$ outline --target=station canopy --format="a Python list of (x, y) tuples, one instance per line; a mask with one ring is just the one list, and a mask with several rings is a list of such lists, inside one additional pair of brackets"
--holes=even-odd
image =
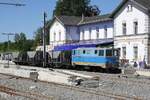
[(65, 44), (57, 46), (54, 47), (54, 51), (62, 51), (75, 49), (84, 47), (85, 48), (92, 47), (96, 47), (98, 45), (110, 44), (113, 43), (113, 39), (112, 38), (110, 39), (105, 39), (91, 40), (86, 40), (75, 43), (69, 44)]

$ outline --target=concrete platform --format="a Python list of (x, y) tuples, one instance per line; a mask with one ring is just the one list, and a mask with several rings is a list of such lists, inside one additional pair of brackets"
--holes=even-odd
[(136, 74), (143, 76), (145, 76), (150, 77), (150, 70), (148, 69), (138, 69), (137, 71), (136, 69)]
[(9, 62), (9, 68), (7, 62), (9, 61), (0, 61), (0, 73), (8, 74), (13, 75), (19, 76), (22, 77), (35, 79), (37, 78), (39, 80), (44, 81), (57, 83), (61, 84), (72, 85), (72, 82), (69, 80), (73, 77), (71, 76), (75, 76), (77, 80), (78, 79), (90, 79), (94, 77), (92, 76), (86, 75), (73, 72), (69, 71), (61, 70), (63, 71), (51, 70), (47, 69), (49, 68), (44, 68), (29, 66), (24, 66), (16, 65), (12, 62)]
[(93, 79), (94, 77), (95, 76), (91, 76), (78, 73), (66, 70), (60, 70), (57, 72), (63, 73), (69, 75), (75, 76), (88, 79)]
[[(62, 84), (70, 85), (71, 83), (68, 81), (70, 77), (70, 75), (68, 75), (54, 71), (48, 70), (50, 69), (45, 69), (36, 67), (28, 66), (23, 66), (15, 65), (14, 63), (10, 62), (9, 63), (10, 64), (8, 68), (8, 62), (9, 61), (0, 61), (0, 73), (14, 75), (27, 78), (31, 78), (31, 73), (34, 74), (32, 73), (37, 73), (38, 76), (37, 77), (38, 80), (44, 81), (57, 83)], [(32, 78), (37, 76), (33, 75), (32, 74)]]

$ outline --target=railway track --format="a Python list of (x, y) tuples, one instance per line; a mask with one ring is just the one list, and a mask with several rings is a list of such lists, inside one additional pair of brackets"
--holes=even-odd
[(100, 95), (101, 96), (108, 97), (112, 98), (116, 100), (128, 100), (126, 99), (131, 100), (145, 100), (141, 97), (137, 97), (129, 96), (121, 94), (116, 94), (112, 93), (99, 90), (97, 91), (93, 89), (88, 89), (77, 87), (70, 87), (62, 86), (69, 89), (76, 90), (80, 92), (85, 92), (83, 93), (87, 92), (86, 93), (97, 95), (96, 96)]
[[(140, 76), (130, 75), (124, 75), (120, 74), (116, 76), (106, 76), (104, 77), (108, 77), (106, 78), (105, 79), (102, 77), (105, 76), (101, 74), (101, 73), (98, 75), (94, 75), (98, 78), (100, 79), (98, 80), (104, 80), (105, 81), (107, 79), (108, 80), (112, 80), (110, 81), (115, 82), (122, 83), (129, 82), (133, 84), (139, 84), (144, 85), (142, 84), (150, 85), (150, 81), (146, 81), (148, 82), (139, 79), (142, 79), (138, 77)], [(143, 78), (146, 80), (150, 80), (150, 78), (148, 77)], [(83, 74), (81, 70), (81, 72), (79, 71), (75, 71), (78, 73), (82, 73)], [(88, 71), (86, 74), (87, 75), (91, 75)]]
[(150, 85), (150, 82), (141, 81), (137, 80), (133, 80), (129, 78), (125, 77), (127, 78), (118, 78), (112, 77), (114, 78), (110, 77), (112, 78), (107, 78), (113, 82), (123, 83), (127, 82), (131, 82), (134, 86), (134, 84), (139, 84), (144, 85), (142, 84), (146, 85), (144, 84), (149, 85)]
[(14, 89), (3, 85), (0, 85), (0, 92), (2, 92), (12, 96), (19, 96), (34, 100), (43, 100), (41, 99), (48, 100), (54, 100), (54, 98), (52, 97), (45, 96), (41, 94), (36, 93), (28, 92), (23, 91)]
[[(93, 89), (83, 88), (82, 87), (70, 86), (62, 84), (55, 83), (51, 82), (47, 82), (38, 80), (37, 82), (41, 82), (49, 85), (55, 85), (56, 87), (68, 89), (72, 91), (76, 91), (84, 93), (91, 94), (97, 96), (101, 96), (115, 99), (116, 100), (128, 100), (126, 99), (131, 100), (143, 100), (145, 99), (141, 97), (131, 96), (120, 94), (116, 94), (104, 91), (98, 90), (98, 91)], [(16, 95), (25, 97), (35, 100), (39, 100), (41, 99), (36, 99), (37, 97), (41, 98), (45, 98), (49, 100), (54, 100), (53, 98), (45, 96), (43, 95), (29, 92), (25, 92), (23, 91), (17, 90), (4, 86), (0, 85), (0, 91), (3, 92), (7, 93), (8, 94)], [(6, 74), (4, 74), (0, 73), (2, 75), (4, 75), (16, 78), (17, 79), (27, 80), (31, 80), (35, 81), (33, 79), (29, 78), (20, 77), (12, 75)], [(49, 99), (47, 98), (51, 98)]]

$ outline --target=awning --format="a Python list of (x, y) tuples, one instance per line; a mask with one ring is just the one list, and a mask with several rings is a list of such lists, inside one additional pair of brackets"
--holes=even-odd
[(68, 44), (64, 44), (59, 46), (55, 46), (54, 49), (54, 51), (61, 51), (70, 50), (83, 47), (85, 48), (92, 47), (96, 47), (98, 45), (104, 44), (108, 44), (113, 43), (113, 39), (112, 38), (110, 39), (103, 39), (99, 40), (101, 39), (97, 40), (90, 40), (86, 41), (85, 39), (85, 41), (81, 41), (77, 43)]

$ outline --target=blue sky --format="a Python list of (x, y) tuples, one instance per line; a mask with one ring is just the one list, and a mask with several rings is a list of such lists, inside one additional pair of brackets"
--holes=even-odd
[[(27, 38), (31, 38), (30, 39), (34, 37), (34, 33), (38, 27), (42, 26), (43, 24), (43, 13), (44, 11), (47, 12), (48, 16), (47, 19), (50, 19), (52, 16), (52, 14), (56, 4), (56, 0), (0, 0), (0, 2), (20, 3), (26, 4), (27, 5), (22, 7), (8, 6), (4, 5), (0, 5), (0, 34), (2, 33), (6, 33), (10, 32), (17, 33), (23, 32), (26, 33)], [(91, 4), (93, 5), (97, 5), (101, 11), (101, 15), (102, 14), (108, 13), (115, 9), (117, 5), (122, 1), (120, 0), (91, 0)], [(0, 42), (7, 41), (7, 40), (6, 36), (2, 35), (0, 35)], [(15, 37), (11, 36), (11, 40), (12, 39)]]

